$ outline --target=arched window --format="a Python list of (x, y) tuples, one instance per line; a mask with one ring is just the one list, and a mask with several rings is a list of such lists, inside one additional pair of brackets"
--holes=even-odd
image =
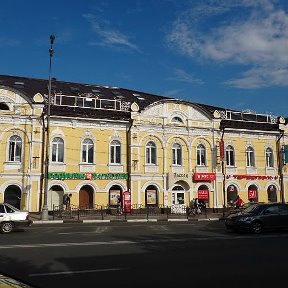
[(52, 141), (52, 162), (64, 162), (64, 141), (63, 139), (59, 137), (54, 137)]
[(252, 202), (258, 202), (258, 190), (257, 186), (253, 184), (254, 185), (250, 185), (248, 188), (248, 200)]
[(172, 149), (172, 164), (175, 165), (182, 165), (182, 148), (180, 144), (176, 143), (174, 143)]
[(153, 141), (149, 141), (146, 146), (146, 164), (156, 164), (156, 146), (154, 142)]
[(82, 143), (82, 162), (85, 163), (89, 163), (89, 164), (93, 163), (94, 159), (94, 145), (92, 140), (90, 139), (84, 139), (84, 141)]
[(271, 148), (267, 148), (266, 151), (266, 167), (268, 168), (272, 168), (274, 167), (274, 163), (273, 150)]
[(271, 186), (270, 184), (267, 190), (268, 198), (269, 203), (270, 202), (277, 202), (277, 197), (276, 186), (272, 184)]
[(9, 145), (8, 160), (12, 162), (21, 162), (22, 148), (22, 141), (21, 137), (17, 136), (18, 135), (14, 135), (10, 137), (9, 141)]
[(0, 102), (0, 110), (9, 110), (9, 109), (8, 105), (2, 102)]
[(146, 206), (154, 206), (154, 207), (158, 206), (158, 197), (157, 188), (153, 185), (149, 185), (145, 190), (145, 198)]
[(206, 164), (206, 149), (204, 145), (203, 144), (199, 144), (197, 147), (197, 165), (200, 166), (205, 166)]
[(182, 123), (183, 125), (183, 121), (182, 118), (178, 117), (180, 116), (176, 116), (172, 118), (172, 122), (175, 123)]
[(255, 157), (254, 150), (250, 145), (248, 148), (247, 146), (246, 153), (246, 163), (247, 167), (255, 167)]
[(227, 188), (227, 204), (233, 205), (231, 204), (234, 203), (238, 194), (237, 187), (234, 185), (229, 185)]
[(229, 144), (226, 148), (226, 165), (229, 166), (235, 166), (235, 159), (234, 148), (230, 145)]
[(117, 140), (113, 140), (110, 144), (110, 163), (113, 164), (121, 164), (121, 143)]

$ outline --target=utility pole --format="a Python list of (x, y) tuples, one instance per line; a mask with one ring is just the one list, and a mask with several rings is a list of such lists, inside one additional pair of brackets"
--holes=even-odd
[(53, 46), (55, 38), (55, 36), (54, 35), (50, 35), (50, 44), (49, 55), (50, 59), (49, 64), (49, 74), (48, 95), (47, 113), (46, 117), (47, 121), (46, 132), (46, 151), (45, 162), (44, 183), (44, 198), (42, 212), (41, 216), (41, 220), (48, 220), (48, 207), (47, 203), (48, 197), (48, 177), (49, 165), (50, 135), (50, 117), (51, 97), (51, 70), (52, 64), (53, 50)]

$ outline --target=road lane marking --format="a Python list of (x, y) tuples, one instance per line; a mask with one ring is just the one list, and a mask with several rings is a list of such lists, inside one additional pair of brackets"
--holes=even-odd
[(73, 232), (60, 232), (56, 234), (60, 235), (66, 235), (81, 234), (99, 234), (104, 232), (108, 229), (107, 225), (106, 227), (97, 227), (95, 231), (89, 231), (85, 232), (81, 231)]
[(123, 268), (108, 268), (104, 269), (99, 269), (89, 270), (71, 271), (60, 271), (56, 272), (42, 273), (38, 273), (28, 274), (29, 277), (50, 276), (59, 275), (63, 275), (80, 274), (90, 273), (101, 272), (107, 272), (114, 271), (123, 270)]
[(80, 246), (84, 246), (103, 245), (110, 245), (129, 244), (135, 244), (138, 242), (132, 241), (128, 241), (122, 240), (124, 241), (110, 241), (86, 242), (73, 242), (61, 243), (57, 243), (31, 244), (27, 244), (7, 245), (2, 245), (1, 244), (0, 249), (6, 249), (25, 248), (40, 248), (51, 247)]
[(161, 243), (168, 242), (174, 242), (197, 241), (203, 241), (226, 240), (230, 240), (230, 241), (242, 239), (253, 239), (257, 240), (265, 238), (287, 238), (288, 234), (283, 235), (281, 234), (274, 234), (272, 235), (238, 235), (233, 237), (228, 235), (219, 236), (208, 236), (204, 238), (202, 234), (201, 237), (197, 237), (197, 235), (192, 235), (188, 238), (167, 238), (149, 239), (134, 241), (118, 240), (120, 241), (108, 241), (86, 242), (71, 242), (57, 243), (23, 244), (16, 244), (0, 245), (0, 250), (3, 249), (29, 248), (36, 248), (59, 247), (82, 246), (112, 245), (116, 245), (139, 244), (144, 243), (163, 242)]

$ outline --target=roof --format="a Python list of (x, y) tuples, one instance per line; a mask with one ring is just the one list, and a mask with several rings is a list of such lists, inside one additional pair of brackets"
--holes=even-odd
[[(53, 78), (51, 80), (51, 95), (54, 101), (51, 104), (51, 115), (73, 117), (121, 120), (129, 120), (131, 117), (130, 105), (135, 102), (138, 104), (140, 111), (155, 103), (171, 101), (186, 104), (194, 107), (200, 110), (211, 118), (214, 118), (214, 113), (216, 109), (220, 114), (222, 127), (229, 128), (255, 130), (263, 130), (267, 131), (278, 130), (278, 126), (276, 117), (248, 112), (238, 111), (220, 107), (171, 98), (123, 88), (91, 84), (60, 81)], [(33, 103), (33, 97), (38, 93), (42, 94), (47, 100), (49, 83), (48, 79), (41, 79), (17, 76), (4, 75), (0, 75), (0, 87), (8, 87), (16, 90), (22, 93)]]

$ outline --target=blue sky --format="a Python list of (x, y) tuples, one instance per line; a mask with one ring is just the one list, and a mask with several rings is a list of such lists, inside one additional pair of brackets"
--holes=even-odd
[(121, 0), (10, 0), (1, 2), (0, 35), (0, 74), (40, 78), (47, 79), (49, 74), (49, 61), (50, 35), (55, 34), (54, 53), (52, 64), (52, 76), (62, 81), (114, 86), (226, 108), (288, 117), (288, 0)]

